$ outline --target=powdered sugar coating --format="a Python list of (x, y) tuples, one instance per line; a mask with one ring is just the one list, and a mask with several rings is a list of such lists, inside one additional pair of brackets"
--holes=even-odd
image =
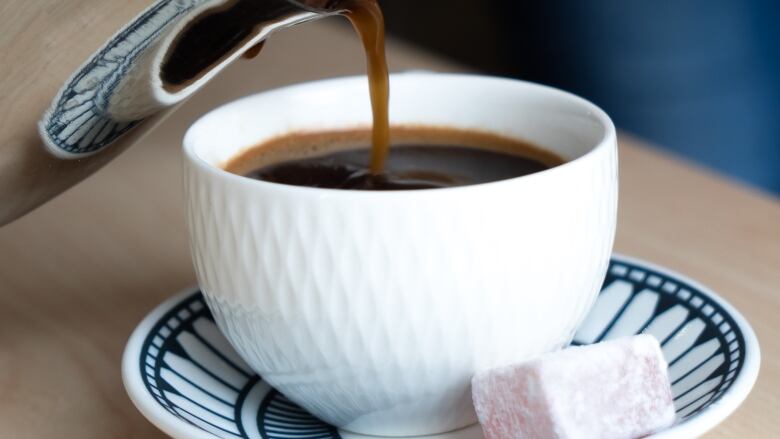
[(582, 347), (574, 347), (540, 357), (522, 364), (498, 368), (478, 373), (473, 379), (472, 386), (474, 405), (487, 439), (531, 439), (542, 438), (577, 439), (581, 438), (628, 439), (644, 436), (674, 423), (675, 414), (666, 363), (656, 339), (649, 335), (639, 335)]

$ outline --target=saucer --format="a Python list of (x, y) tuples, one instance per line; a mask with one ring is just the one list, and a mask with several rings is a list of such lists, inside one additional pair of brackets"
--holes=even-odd
[[(189, 289), (164, 302), (143, 319), (128, 341), (123, 358), (123, 380), (128, 394), (141, 413), (160, 429), (174, 438), (326, 439), (331, 438), (356, 439), (369, 437), (338, 430), (312, 416), (265, 383), (235, 352), (216, 326), (199, 290)], [(667, 360), (678, 420), (675, 425), (648, 437), (660, 439), (697, 437), (717, 425), (736, 409), (747, 396), (757, 378), (760, 356), (757, 340), (746, 320), (729, 304), (709, 289), (681, 275), (646, 262), (622, 256), (613, 256), (602, 290), (590, 313), (575, 335), (572, 344), (581, 345), (643, 332), (653, 334), (660, 341)], [(462, 430), (426, 437), (440, 439), (483, 439), (479, 425), (473, 425)]]

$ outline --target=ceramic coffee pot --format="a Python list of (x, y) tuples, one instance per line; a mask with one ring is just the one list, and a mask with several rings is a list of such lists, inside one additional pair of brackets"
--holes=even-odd
[(13, 221), (91, 174), (134, 143), (181, 102), (199, 89), (230, 63), (259, 44), (275, 30), (338, 13), (341, 0), (159, 0), (153, 3), (93, 0), (55, 1), (6, 0), (7, 4), (0, 19), (0, 107), (3, 113), (0, 119), (0, 225)]

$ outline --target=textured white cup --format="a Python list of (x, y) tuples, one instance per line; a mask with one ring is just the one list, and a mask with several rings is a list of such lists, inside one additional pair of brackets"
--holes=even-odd
[(566, 164), (531, 175), (480, 185), (435, 190), (368, 192), (294, 187), (249, 179), (224, 172), (219, 166), (245, 148), (290, 131), (353, 127), (371, 124), (366, 77), (327, 80), (284, 88), (241, 99), (210, 112), (192, 126), (184, 139), (187, 215), (193, 258), (200, 285), (219, 326), (243, 358), (271, 385), (323, 420), (353, 432), (392, 436), (432, 434), (459, 428), (475, 422), (468, 383), (475, 370), (523, 360), (566, 345), (593, 302), (604, 277), (615, 231), (617, 188), (616, 132), (606, 113), (587, 101), (559, 90), (520, 81), (479, 76), (409, 73), (391, 77), (391, 122), (472, 128), (523, 138), (566, 157)]

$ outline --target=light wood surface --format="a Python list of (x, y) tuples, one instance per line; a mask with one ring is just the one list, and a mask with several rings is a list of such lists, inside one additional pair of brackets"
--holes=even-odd
[[(147, 438), (164, 437), (135, 410), (122, 388), (119, 361), (126, 339), (143, 316), (165, 298), (195, 282), (184, 227), (180, 157), (180, 142), (184, 129), (205, 110), (242, 95), (295, 82), (364, 71), (360, 45), (346, 27), (318, 21), (273, 36), (257, 60), (241, 62), (229, 69), (138, 145), (81, 184), (21, 220), (0, 229), (0, 438)], [(758, 334), (763, 356), (761, 375), (750, 397), (741, 408), (706, 438), (770, 437), (780, 431), (777, 409), (780, 405), (780, 333), (777, 322), (780, 300), (780, 201), (667, 157), (625, 136), (620, 141), (620, 215), (616, 250), (670, 267), (711, 286), (744, 313)], [(457, 67), (392, 41), (388, 47), (392, 70), (420, 69), (451, 70)]]

